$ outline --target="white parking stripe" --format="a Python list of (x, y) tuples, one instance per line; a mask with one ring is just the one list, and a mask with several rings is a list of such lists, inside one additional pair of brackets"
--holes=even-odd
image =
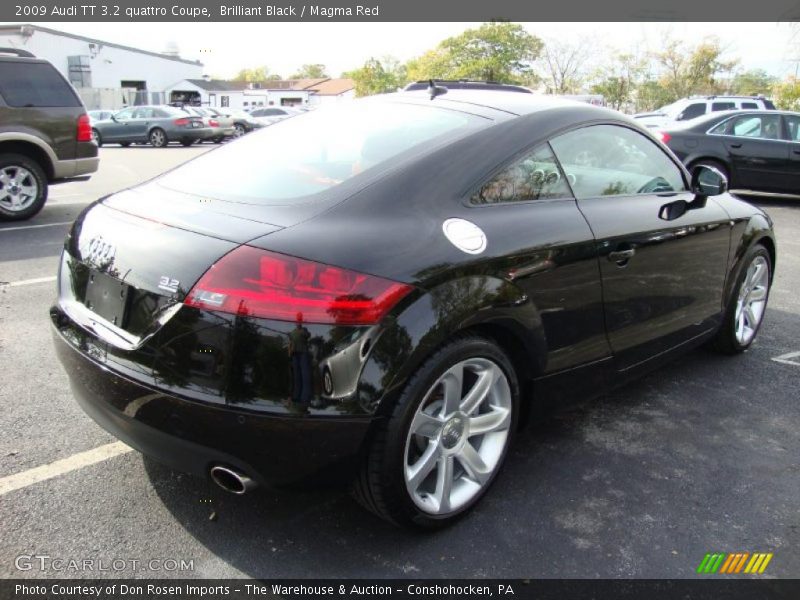
[(72, 223), (72, 221), (68, 221), (66, 222), (60, 222), (45, 224), (36, 225), (32, 225), (17, 227), (12, 227), (0, 229), (0, 232), (5, 232), (10, 231), (30, 229), (57, 226), (64, 225), (68, 225)]
[(0, 478), (0, 496), (67, 473), (88, 466), (101, 462), (132, 451), (132, 448), (121, 442), (115, 442), (76, 454), (64, 459), (58, 460), (49, 464), (37, 467), (12, 475)]
[(56, 276), (50, 276), (44, 277), (36, 278), (25, 280), (14, 281), (6, 283), (0, 282), (0, 285), (6, 285), (10, 287), (24, 286), (42, 283), (52, 282), (56, 280)]

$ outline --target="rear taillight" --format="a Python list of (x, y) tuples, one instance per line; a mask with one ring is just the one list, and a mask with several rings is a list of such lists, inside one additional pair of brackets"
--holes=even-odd
[(241, 246), (221, 259), (204, 274), (187, 296), (184, 302), (189, 306), (235, 314), (289, 321), (345, 325), (367, 325), (377, 323), (405, 296), (413, 289), (408, 285), (340, 268), (246, 246)]
[(666, 144), (672, 139), (670, 134), (666, 132), (662, 131), (657, 131), (655, 134), (662, 143)]
[(174, 125), (179, 126), (185, 126), (189, 124), (191, 119), (187, 118), (179, 118), (173, 121)]
[(209, 121), (209, 125), (212, 127), (219, 127), (219, 123), (217, 120), (211, 119)]
[(90, 117), (86, 113), (80, 115), (77, 122), (76, 141), (81, 142), (88, 142), (92, 140), (92, 131)]

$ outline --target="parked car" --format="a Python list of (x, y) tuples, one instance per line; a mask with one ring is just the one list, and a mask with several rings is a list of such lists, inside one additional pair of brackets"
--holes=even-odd
[(296, 116), (304, 112), (298, 109), (290, 107), (266, 107), (264, 108), (259, 108), (251, 111), (250, 114), (253, 118), (264, 126), (270, 125), (287, 118)]
[(422, 80), (410, 83), (406, 85), (403, 91), (418, 91), (427, 90), (430, 86), (432, 81), (435, 85), (445, 87), (449, 90), (461, 89), (465, 90), (514, 92), (532, 94), (533, 92), (528, 88), (517, 85), (500, 83), (492, 81), (472, 80), (466, 79), (452, 80), (436, 79), (434, 80)]
[(109, 119), (113, 115), (115, 111), (109, 110), (92, 110), (87, 112), (91, 121), (100, 121)]
[(717, 96), (713, 96), (685, 98), (660, 108), (653, 112), (641, 113), (634, 115), (641, 125), (650, 128), (660, 128), (667, 127), (677, 122), (690, 120), (714, 112), (733, 110), (747, 110), (751, 109), (774, 110), (775, 106), (771, 101), (761, 96)]
[(710, 115), (661, 131), (657, 134), (687, 166), (692, 171), (702, 167), (714, 167), (728, 179), (732, 188), (760, 192), (800, 194), (800, 112), (771, 111), (730, 111)]
[(90, 120), (83, 104), (71, 85), (48, 61), (36, 58), (30, 52), (14, 49), (0, 48), (0, 220), (24, 220), (36, 215), (46, 203), (49, 185), (71, 178), (88, 176), (96, 171), (99, 163), (97, 146), (92, 142)]
[(531, 402), (560, 402), (595, 395), (707, 340), (725, 353), (738, 354), (752, 345), (764, 317), (777, 252), (771, 221), (763, 211), (726, 193), (726, 180), (710, 168), (691, 175), (652, 134), (617, 112), (585, 104), (524, 94), (454, 90), (442, 95), (402, 93), (355, 100), (288, 119), (186, 163), (156, 179), (102, 199), (82, 213), (71, 229), (61, 258), (58, 299), (51, 312), (57, 350), (79, 403), (96, 421), (126, 443), (178, 469), (207, 477), (238, 495), (262, 484), (286, 484), (313, 479), (350, 481), (364, 506), (392, 522), (430, 528), (451, 523), (479, 501), (500, 471), (515, 432)]
[[(191, 114), (195, 114), (203, 118), (205, 124), (214, 130), (214, 135), (208, 139), (215, 143), (220, 143), (227, 138), (234, 137), (236, 132), (233, 119), (229, 117), (221, 115), (213, 109), (205, 107), (187, 107), (183, 109)], [(198, 140), (199, 143), (205, 140)]]
[(136, 106), (127, 108), (115, 113), (107, 120), (93, 122), (92, 133), (98, 146), (108, 143), (118, 143), (124, 147), (134, 143), (149, 143), (155, 147), (164, 147), (172, 141), (179, 142), (184, 146), (188, 146), (198, 141), (212, 138), (220, 133), (203, 121), (203, 116), (191, 115), (180, 109), (173, 106)]
[(249, 113), (243, 110), (231, 109), (224, 109), (226, 115), (231, 117), (234, 121), (234, 126), (235, 130), (234, 137), (239, 137), (254, 130), (264, 127), (264, 124), (260, 122)]

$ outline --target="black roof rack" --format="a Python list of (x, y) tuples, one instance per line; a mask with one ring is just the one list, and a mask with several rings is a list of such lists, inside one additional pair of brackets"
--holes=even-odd
[(28, 51), (14, 48), (10, 48), (0, 47), (0, 54), (9, 54), (24, 58), (36, 58), (35, 55)]

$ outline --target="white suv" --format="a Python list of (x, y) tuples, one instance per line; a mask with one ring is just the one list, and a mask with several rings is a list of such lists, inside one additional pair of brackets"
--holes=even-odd
[(742, 110), (751, 109), (760, 110), (775, 109), (774, 103), (762, 96), (707, 96), (681, 99), (671, 104), (662, 107), (652, 112), (635, 114), (634, 118), (641, 124), (649, 128), (660, 128), (677, 121), (686, 121), (713, 112), (732, 110)]

